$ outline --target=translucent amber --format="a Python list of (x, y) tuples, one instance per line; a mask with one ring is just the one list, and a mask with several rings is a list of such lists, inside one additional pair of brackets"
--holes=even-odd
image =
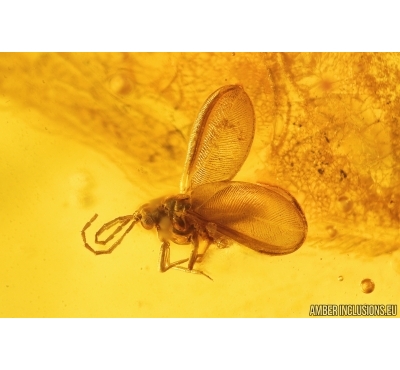
[[(65, 316), (180, 317), (308, 317), (310, 304), (399, 304), (400, 297), (392, 293), (400, 290), (398, 249), (400, 244), (400, 140), (399, 111), (400, 54), (294, 54), (254, 54), (238, 53), (204, 54), (10, 54), (0, 54), (0, 110), (2, 129), (0, 144), (2, 150), (0, 192), (2, 196), (1, 214), (3, 237), (0, 253), (0, 316), (11, 317)], [(93, 256), (83, 245), (79, 232), (94, 213), (98, 213), (97, 227), (116, 217), (133, 213), (140, 206), (151, 199), (178, 192), (191, 127), (200, 107), (210, 93), (220, 86), (241, 84), (253, 102), (256, 124), (254, 142), (248, 159), (234, 180), (254, 183), (263, 182), (285, 188), (298, 200), (307, 218), (309, 230), (305, 244), (293, 254), (279, 257), (265, 256), (236, 244), (224, 249), (210, 248), (202, 264), (203, 271), (212, 271), (213, 283), (201, 277), (176, 271), (166, 274), (157, 272), (159, 242), (155, 234), (137, 227), (111, 255)], [(359, 283), (367, 275), (380, 287), (372, 295), (361, 294)], [(187, 258), (187, 246), (171, 246), (171, 259)], [(347, 277), (338, 285), (338, 275)]]

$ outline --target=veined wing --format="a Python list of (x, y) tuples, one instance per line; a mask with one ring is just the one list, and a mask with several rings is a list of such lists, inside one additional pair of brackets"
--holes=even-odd
[(200, 185), (192, 191), (192, 205), (190, 213), (206, 222), (216, 223), (218, 232), (248, 247), (260, 252), (274, 255), (291, 253), (298, 249), (303, 243), (307, 234), (307, 221), (301, 208), (295, 199), (286, 191), (278, 187), (269, 185), (225, 181)]
[(189, 142), (188, 151), (180, 186), (181, 193), (185, 193), (202, 184), (219, 181), (231, 180), (239, 170), (247, 157), (253, 140), (255, 127), (255, 118), (253, 106), (248, 96), (240, 85), (229, 85), (221, 88), (212, 94), (205, 102), (193, 126)]

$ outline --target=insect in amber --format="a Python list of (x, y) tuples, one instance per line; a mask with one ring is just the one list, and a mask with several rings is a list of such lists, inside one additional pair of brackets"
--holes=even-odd
[[(301, 207), (293, 196), (280, 187), (264, 184), (230, 181), (240, 169), (248, 155), (253, 140), (255, 128), (255, 115), (251, 100), (240, 85), (230, 85), (218, 89), (206, 100), (193, 126), (189, 142), (187, 156), (180, 184), (180, 194), (162, 199), (154, 200), (144, 205), (131, 215), (119, 217), (103, 225), (95, 234), (95, 243), (106, 245), (119, 233), (126, 228), (121, 237), (106, 250), (95, 250), (87, 243), (85, 232), (97, 217), (97, 214), (85, 225), (81, 233), (85, 247), (96, 254), (106, 254), (112, 252), (136, 223), (140, 222), (145, 229), (156, 228), (161, 244), (159, 263), (160, 272), (164, 272), (172, 268), (208, 276), (203, 272), (194, 268), (196, 262), (201, 262), (202, 257), (210, 244), (214, 243), (221, 247), (227, 247), (232, 240), (259, 252), (272, 255), (288, 254), (297, 250), (304, 242), (307, 232), (307, 222)], [(188, 258), (170, 263), (170, 241), (179, 244), (191, 244), (192, 250)], [(104, 240), (100, 240), (101, 234), (117, 225), (116, 229)], [(187, 267), (181, 266), (187, 262)]]

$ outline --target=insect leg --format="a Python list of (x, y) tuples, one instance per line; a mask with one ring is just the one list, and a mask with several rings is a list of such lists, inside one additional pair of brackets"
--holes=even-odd
[(203, 261), (204, 256), (206, 253), (209, 247), (212, 243), (213, 241), (209, 239), (207, 239), (207, 245), (202, 249), (202, 253), (197, 253), (197, 255), (195, 263), (199, 263)]
[(199, 255), (198, 253), (199, 247), (199, 240), (198, 233), (194, 232), (192, 235), (191, 239), (193, 247), (188, 262), (188, 267), (186, 268), (179, 266), (175, 267), (175, 269), (178, 269), (187, 272), (203, 275), (211, 280), (213, 279), (202, 271), (194, 269), (193, 270), (194, 264), (199, 261), (198, 260), (202, 258), (203, 254)]
[[(190, 260), (188, 258), (171, 263), (170, 262), (170, 243), (165, 240), (163, 240), (160, 251), (160, 257), (159, 268), (160, 272), (165, 272), (172, 268), (186, 272), (203, 275), (212, 280), (212, 278), (203, 272), (198, 270), (190, 269), (179, 265)], [(191, 259), (192, 255), (197, 256), (197, 254), (194, 254), (192, 250)], [(192, 257), (195, 259), (197, 257)]]
[(194, 265), (196, 262), (198, 257), (199, 241), (197, 232), (194, 232), (192, 235), (191, 239), (193, 247), (189, 258), (188, 267), (189, 270), (193, 270)]
[(175, 267), (178, 265), (188, 261), (190, 259), (185, 259), (170, 263), (170, 244), (167, 240), (163, 240), (160, 251), (159, 262), (159, 268), (160, 272), (165, 272), (170, 269)]

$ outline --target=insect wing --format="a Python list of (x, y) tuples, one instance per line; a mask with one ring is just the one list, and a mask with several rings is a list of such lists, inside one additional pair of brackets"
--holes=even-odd
[(260, 252), (275, 255), (291, 253), (298, 249), (304, 242), (307, 232), (307, 223), (304, 214), (296, 200), (287, 192), (281, 188), (269, 185), (225, 181), (201, 185), (192, 191), (192, 207), (189, 213), (205, 222), (216, 223), (218, 232), (248, 247)]
[(240, 85), (229, 85), (221, 88), (212, 94), (204, 104), (193, 126), (189, 142), (188, 151), (180, 186), (181, 193), (185, 193), (202, 184), (219, 181), (231, 180), (239, 170), (247, 157), (253, 140), (255, 128), (255, 115), (251, 100)]

